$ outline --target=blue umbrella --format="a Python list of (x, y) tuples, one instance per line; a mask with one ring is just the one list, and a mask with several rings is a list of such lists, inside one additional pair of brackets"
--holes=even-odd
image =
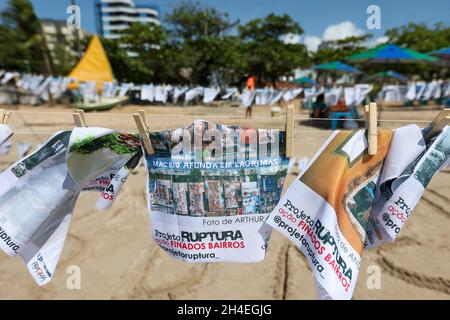
[(349, 65), (343, 63), (339, 61), (329, 62), (331, 63), (322, 64), (318, 65), (313, 68), (317, 70), (328, 71), (334, 71), (352, 73), (361, 73), (361, 71)]
[(436, 50), (429, 53), (432, 55), (434, 55), (439, 56), (445, 58), (449, 58), (450, 60), (450, 47), (446, 47), (448, 48), (442, 48), (444, 49)]
[(401, 48), (393, 44), (386, 44), (351, 56), (348, 60), (352, 62), (362, 62), (387, 64), (390, 63), (407, 63), (430, 62), (434, 62), (438, 60), (438, 59), (429, 55), (425, 54), (409, 49), (405, 48)]
[(435, 57), (406, 48), (402, 48), (397, 46), (393, 44), (385, 44), (380, 46), (370, 49), (364, 52), (353, 55), (348, 58), (349, 61), (357, 63), (362, 63), (385, 64), (387, 67), (387, 64), (410, 63), (422, 63), (424, 62), (435, 63), (440, 60)]
[(378, 72), (377, 74), (376, 74), (367, 78), (367, 80), (372, 80), (384, 82), (384, 80), (389, 79), (394, 79), (398, 80), (402, 82), (406, 82), (407, 81), (407, 77), (401, 74), (391, 70), (387, 71)]
[(305, 84), (314, 86), (317, 85), (317, 82), (310, 78), (306, 77), (300, 77), (302, 78), (298, 78), (292, 81), (292, 83), (299, 84)]

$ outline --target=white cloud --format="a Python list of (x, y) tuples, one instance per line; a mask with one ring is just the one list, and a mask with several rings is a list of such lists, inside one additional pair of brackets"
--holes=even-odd
[(287, 44), (296, 44), (300, 43), (300, 35), (291, 33), (290, 33), (283, 35), (283, 42)]
[(370, 39), (368, 40), (363, 44), (367, 47), (372, 48), (377, 46), (381, 44), (387, 43), (389, 39), (389, 38), (385, 36), (382, 36), (374, 39)]
[[(363, 30), (359, 28), (351, 21), (347, 20), (336, 24), (328, 25), (325, 29), (321, 38), (317, 36), (311, 36), (307, 35), (302, 39), (303, 44), (305, 44), (309, 51), (316, 52), (320, 44), (324, 41), (331, 41), (338, 40), (353, 36), (360, 36), (366, 34)], [(381, 37), (370, 41), (371, 47), (387, 41), (387, 37)]]
[(307, 47), (308, 51), (316, 52), (318, 49), (318, 48), (322, 41), (320, 37), (314, 36), (305, 36), (303, 40), (304, 45)]
[[(360, 36), (366, 34), (363, 30), (359, 28), (351, 21), (344, 21), (340, 23), (327, 26), (323, 34), (322, 38), (317, 36), (311, 35), (300, 36), (297, 34), (288, 34), (283, 37), (283, 42), (292, 44), (299, 43), (303, 43), (307, 47), (308, 51), (312, 52), (316, 52), (318, 48), (323, 41), (331, 41), (343, 39), (353, 36)], [(374, 39), (370, 39), (365, 41), (364, 45), (370, 48), (383, 44), (388, 42), (389, 38), (385, 36), (381, 36)]]
[(290, 33), (283, 36), (283, 42), (287, 44), (297, 44), (302, 43), (306, 46), (308, 51), (313, 51), (313, 52), (317, 51), (317, 50), (319, 46), (322, 41), (320, 37), (314, 36), (307, 36), (309, 35), (304, 36), (304, 37), (297, 34), (294, 34)]
[(375, 39), (376, 46), (377, 45), (387, 43), (389, 39), (387, 36), (382, 36)]
[(364, 34), (364, 31), (356, 26), (352, 21), (343, 21), (343, 22), (336, 24), (329, 25), (325, 30), (323, 34), (323, 41), (331, 41), (338, 40), (353, 36), (360, 36)]

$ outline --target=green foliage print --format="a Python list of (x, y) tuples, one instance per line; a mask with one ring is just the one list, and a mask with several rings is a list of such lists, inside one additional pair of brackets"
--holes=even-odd
[(138, 135), (136, 135), (125, 133), (113, 133), (97, 138), (91, 136), (75, 141), (70, 148), (70, 152), (75, 152), (81, 154), (90, 154), (100, 149), (108, 148), (116, 153), (120, 155), (136, 153), (140, 148), (140, 141)]

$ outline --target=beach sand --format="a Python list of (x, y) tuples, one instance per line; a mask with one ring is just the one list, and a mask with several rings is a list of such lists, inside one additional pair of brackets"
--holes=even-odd
[[(78, 200), (63, 251), (52, 282), (43, 287), (37, 286), (20, 259), (0, 252), (0, 299), (315, 299), (315, 285), (305, 259), (292, 243), (274, 231), (265, 261), (247, 264), (228, 263), (188, 264), (172, 259), (152, 241), (146, 206), (145, 184), (146, 178), (145, 168), (141, 167), (128, 179), (112, 209), (105, 212), (96, 211), (94, 205), (98, 194), (84, 193)], [(447, 237), (450, 230), (450, 170), (436, 175), (395, 243), (364, 252), (359, 276), (353, 299), (450, 299), (450, 242)], [(244, 124), (251, 127), (282, 128), (284, 118), (256, 118), (270, 116), (269, 107), (254, 107), (254, 119), (244, 120), (244, 109), (233, 107), (171, 107), (128, 106), (107, 112), (86, 114), (88, 126), (103, 126), (118, 129), (136, 131), (131, 113), (144, 108), (148, 114), (147, 121), (153, 131), (189, 125), (196, 117), (227, 124)], [(29, 142), (35, 147), (46, 140), (53, 131), (72, 128), (73, 124), (70, 107), (28, 107), (20, 106), (8, 121), (16, 132), (12, 142)], [(320, 130), (303, 122), (296, 125), (295, 148), (296, 158), (311, 157), (330, 134), (330, 130)], [(407, 124), (413, 119), (422, 127), (436, 115), (438, 111), (402, 111), (382, 111), (380, 118), (391, 122), (382, 122), (381, 127), (393, 128)], [(79, 266), (81, 273), (81, 289), (68, 289), (67, 283), (72, 265)], [(9, 155), (0, 157), (0, 168), (3, 169), (18, 159), (16, 144)], [(373, 288), (373, 273), (380, 271), (381, 289)], [(297, 117), (307, 118), (307, 112), (296, 112)], [(285, 187), (296, 177), (291, 174)], [(57, 116), (47, 112), (61, 112)]]

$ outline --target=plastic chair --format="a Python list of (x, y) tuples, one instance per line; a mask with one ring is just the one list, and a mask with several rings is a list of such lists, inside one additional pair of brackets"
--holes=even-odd
[(338, 120), (342, 118), (346, 118), (350, 119), (349, 122), (349, 127), (352, 128), (356, 128), (356, 124), (354, 120), (352, 120), (353, 116), (352, 112), (348, 111), (346, 112), (332, 112), (331, 115), (331, 128), (332, 130), (336, 130), (337, 128)]

